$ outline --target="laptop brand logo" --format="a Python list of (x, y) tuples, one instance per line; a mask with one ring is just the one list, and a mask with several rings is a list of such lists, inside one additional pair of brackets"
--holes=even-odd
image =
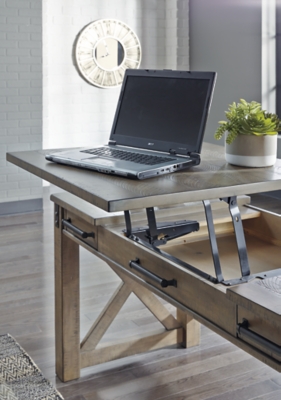
[(150, 143), (149, 141), (148, 145), (151, 146), (155, 145), (153, 144), (155, 143)]

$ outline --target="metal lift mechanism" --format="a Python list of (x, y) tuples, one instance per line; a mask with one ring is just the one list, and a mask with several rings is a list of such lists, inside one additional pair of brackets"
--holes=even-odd
[[(165, 245), (168, 241), (199, 230), (199, 222), (183, 220), (167, 223), (157, 223), (153, 206), (146, 209), (148, 226), (144, 227), (132, 228), (131, 218), (129, 210), (124, 211), (126, 227), (124, 231), (127, 237), (136, 242), (152, 250), (198, 275), (214, 283), (220, 283), (229, 286), (247, 282), (255, 278), (263, 279), (271, 276), (275, 276), (280, 270), (267, 271), (266, 273), (250, 274), (250, 270), (246, 245), (241, 216), (237, 202), (236, 196), (219, 199), (228, 203), (234, 229), (241, 273), (241, 277), (229, 280), (224, 280), (221, 267), (210, 201), (208, 200), (203, 201), (208, 230), (209, 238), (213, 260), (216, 278), (173, 256), (158, 248), (161, 245)], [(134, 260), (130, 266), (142, 271), (141, 272), (151, 278), (151, 273), (140, 265), (138, 260)]]

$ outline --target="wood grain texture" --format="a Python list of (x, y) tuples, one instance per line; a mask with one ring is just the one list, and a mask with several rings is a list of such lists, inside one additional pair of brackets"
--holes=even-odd
[[(55, 203), (63, 208), (66, 207), (71, 212), (86, 221), (93, 226), (101, 225), (105, 226), (110, 225), (118, 225), (124, 223), (124, 212), (109, 213), (69, 193), (63, 191), (58, 193), (53, 193), (50, 198)], [(178, 206), (156, 207), (155, 212), (156, 218), (160, 220), (171, 221), (177, 218), (181, 218), (187, 214), (192, 216), (195, 213), (204, 212), (202, 201), (198, 201), (176, 205)], [(131, 220), (135, 223), (143, 222), (146, 217), (145, 210), (143, 208), (135, 210), (131, 213)], [(227, 204), (217, 199), (211, 201), (212, 210), (226, 211), (228, 208)], [(240, 207), (250, 203), (251, 199), (246, 195), (242, 195), (237, 198), (237, 205)], [(260, 212), (244, 208), (244, 213), (247, 214), (259, 216)]]
[[(56, 323), (56, 344), (57, 374), (63, 382), (73, 379), (77, 379), (80, 375), (80, 368), (83, 368), (141, 352), (150, 351), (165, 346), (184, 343), (183, 332), (187, 325), (184, 321), (184, 330), (181, 325), (163, 306), (152, 293), (127, 276), (116, 270), (113, 262), (108, 261), (109, 265), (122, 281), (94, 322), (82, 341), (79, 348), (80, 339), (79, 300), (79, 273), (78, 246), (80, 245), (99, 255), (96, 251), (98, 240), (98, 231), (93, 220), (93, 226), (88, 217), (84, 220), (80, 212), (76, 213), (73, 206), (68, 205), (70, 200), (74, 200), (74, 206), (78, 200), (69, 195), (69, 201), (58, 207), (56, 202), (55, 212), (58, 217), (58, 223), (55, 223), (55, 251)], [(113, 344), (99, 343), (127, 300), (133, 292), (161, 323), (165, 329), (160, 332), (156, 332), (151, 335), (140, 335), (124, 340), (115, 339)], [(61, 220), (67, 220), (81, 231), (94, 232), (94, 238), (80, 240), (82, 236), (78, 235), (79, 239), (72, 234), (73, 228), (62, 225)], [(189, 337), (199, 336), (199, 331), (191, 321), (193, 317), (189, 317), (188, 324)], [(54, 195), (51, 200), (57, 200)], [(79, 208), (84, 208), (82, 203)]]
[[(112, 259), (125, 268), (130, 270), (129, 261), (138, 258), (143, 268), (147, 269), (154, 274), (168, 280), (173, 279), (177, 279), (177, 288), (173, 287), (168, 287), (163, 290), (168, 295), (179, 302), (208, 320), (221, 327), (231, 334), (235, 335), (236, 329), (235, 318), (236, 308), (234, 303), (225, 298), (225, 288), (219, 285), (215, 286), (205, 279), (199, 277), (173, 262), (166, 259), (125, 237), (121, 234), (99, 226), (99, 251), (103, 254)], [(119, 251), (118, 252), (109, 244), (114, 242)], [(218, 307), (223, 303), (225, 307)], [(149, 279), (145, 280), (153, 284)], [(161, 290), (160, 285), (157, 286)], [(139, 276), (141, 274), (135, 273)]]
[[(99, 253), (93, 248), (91, 248), (88, 244), (84, 243), (80, 240), (72, 236), (72, 240), (76, 240), (78, 243), (90, 252), (97, 255), (110, 265), (110, 266), (118, 275), (120, 270), (124, 275), (130, 276), (129, 277), (143, 286), (146, 287), (148, 286), (150, 291), (172, 304), (176, 307), (186, 312), (201, 323), (205, 324), (207, 326), (231, 342), (237, 345), (244, 350), (248, 352), (264, 362), (268, 363), (268, 364), (279, 371), (281, 370), (280, 363), (273, 359), (269, 359), (263, 354), (253, 348), (249, 348), (248, 344), (237, 340), (236, 337), (228, 333), (217, 325), (195, 313), (190, 309), (185, 306), (180, 302), (176, 301), (173, 297), (158, 289), (152, 285), (150, 285), (146, 282), (126, 269), (122, 267), (108, 258)], [(234, 328), (236, 325), (236, 319), (228, 321), (234, 322)], [(67, 232), (64, 233), (69, 236), (71, 235)], [(222, 307), (218, 307), (218, 311), (220, 311)], [(196, 294), (196, 300), (198, 297)], [(221, 301), (220, 304), (224, 304)], [(217, 286), (218, 290), (220, 288)]]
[(269, 315), (271, 320), (279, 321), (281, 314), (281, 308), (280, 295), (274, 291), (272, 291), (265, 287), (265, 285), (258, 284), (255, 280), (245, 285), (239, 285), (234, 287), (227, 290), (227, 297), (238, 304), (254, 312), (258, 315), (262, 317)]
[(56, 164), (45, 160), (45, 155), (49, 150), (19, 152), (7, 154), (7, 160), (24, 169), (40, 177), (106, 211), (112, 212), (129, 209), (136, 209), (154, 206), (162, 206), (206, 199), (216, 199), (221, 197), (262, 192), (264, 191), (277, 190), (281, 188), (281, 160), (277, 160), (274, 166), (266, 168), (245, 168), (232, 166), (226, 163), (224, 156), (224, 149), (220, 146), (204, 143), (202, 151), (202, 161), (200, 165), (192, 168), (190, 170), (143, 181), (135, 181), (119, 177), (104, 175), (99, 173)]
[[(55, 227), (55, 293), (55, 319), (56, 341), (56, 371), (60, 379), (64, 381), (80, 377), (80, 280), (79, 257), (79, 246), (71, 241), (69, 238), (62, 234), (62, 227), (60, 222), (59, 227)], [(60, 215), (59, 222), (63, 217), (63, 210), (59, 210)]]
[(123, 282), (122, 281), (109, 301), (106, 305), (86, 336), (81, 343), (81, 350), (85, 352), (88, 350), (95, 349), (100, 340), (128, 298), (131, 293), (130, 287)]
[(188, 348), (189, 347), (191, 347), (199, 345), (200, 341), (200, 323), (187, 313), (179, 309), (177, 309), (177, 319), (181, 324), (184, 328), (184, 346)]
[(263, 280), (259, 280), (255, 281), (256, 284), (261, 286), (269, 290), (269, 291), (279, 295), (281, 300), (281, 276), (275, 276), (277, 277), (268, 278)]
[(249, 233), (251, 236), (259, 238), (264, 241), (271, 243), (277, 246), (281, 247), (281, 217), (280, 215), (269, 212), (260, 211), (260, 218), (256, 221), (247, 222), (246, 219), (243, 225), (245, 231)]
[[(3, 333), (11, 332), (40, 367), (46, 376), (54, 382), (67, 400), (114, 399), (118, 398), (156, 400), (162, 398), (176, 399), (193, 398), (209, 399), (250, 400), (257, 398), (269, 400), (280, 399), (280, 374), (240, 350), (206, 328), (201, 326), (202, 337), (200, 345), (190, 349), (165, 349), (114, 361), (85, 369), (78, 380), (64, 384), (55, 377), (54, 337), (53, 270), (53, 245), (52, 210), (48, 210), (46, 201), (44, 214), (0, 218), (0, 277), (2, 282), (0, 297), (0, 328)], [(89, 310), (100, 311), (107, 299), (106, 293), (119, 285), (119, 279), (98, 259), (93, 260), (93, 255), (81, 251), (81, 303), (82, 307), (81, 320), (81, 330), (86, 331), (94, 320)], [(127, 306), (108, 335), (121, 336), (128, 334), (128, 316), (135, 324), (144, 317), (141, 307), (129, 298)], [(147, 332), (154, 325), (148, 317)]]
[(81, 352), (81, 366), (82, 368), (114, 360), (136, 354), (154, 350), (173, 345), (178, 342), (183, 342), (183, 328), (179, 328), (169, 331), (164, 331), (159, 333), (155, 332), (145, 336), (135, 335), (137, 337), (129, 338), (125, 341), (119, 341), (115, 340), (115, 343), (102, 345), (94, 350), (84, 351)]
[(227, 297), (235, 301), (238, 306), (238, 322), (241, 323), (245, 318), (248, 322), (248, 327), (251, 331), (256, 333), (264, 338), (281, 347), (281, 338), (280, 334), (281, 330), (281, 311), (280, 280), (280, 276), (269, 278), (262, 280), (256, 279), (246, 285), (240, 285), (227, 290)]
[[(156, 275), (170, 279), (176, 279), (178, 283), (177, 288), (158, 289), (166, 293), (171, 300), (175, 300), (196, 314), (195, 318), (202, 317), (204, 323), (210, 321), (224, 332), (224, 336), (233, 335), (232, 340), (239, 346), (246, 348), (252, 355), (255, 347), (249, 347), (236, 339), (236, 328), (237, 322), (242, 322), (240, 307), (236, 316), (236, 306), (240, 304), (240, 300), (232, 294), (224, 296), (225, 291), (221, 285), (215, 285), (197, 276), (194, 280), (193, 274), (172, 262), (167, 261), (160, 256), (133, 242), (122, 235), (115, 227), (105, 229), (100, 226), (99, 231), (100, 238), (99, 251), (104, 255), (112, 259), (125, 269), (129, 269), (129, 260), (139, 259), (142, 267)], [(279, 312), (280, 304), (274, 303), (270, 309), (265, 308), (268, 301), (260, 300), (262, 315), (254, 315), (258, 322), (250, 320), (252, 330), (265, 338), (279, 345), (280, 327), (281, 322)], [(174, 255), (187, 262), (193, 261), (192, 265), (202, 270), (202, 254), (204, 263), (210, 262), (210, 255), (206, 258), (204, 242), (192, 242), (189, 249), (185, 246), (174, 246), (175, 250)], [(279, 257), (272, 257), (277, 261), (277, 265), (270, 264), (265, 256), (269, 253), (264, 248), (269, 245), (255, 240), (252, 244), (255, 257), (254, 272), (265, 272), (273, 268), (279, 268), (280, 248), (272, 245), (271, 257), (274, 253), (275, 248)], [(266, 344), (262, 346), (256, 346), (258, 358), (270, 363), (275, 360), (277, 369), (280, 370), (279, 356), (268, 358), (269, 352)], [(231, 250), (230, 246), (225, 242), (226, 259), (230, 272), (233, 268), (233, 254), (237, 257), (236, 251)], [(248, 309), (257, 308), (255, 298), (247, 298)], [(240, 286), (253, 291), (251, 283), (240, 285), (233, 289), (233, 294), (236, 290), (241, 291)], [(115, 242), (120, 252), (116, 253), (108, 244)], [(158, 286), (146, 276), (145, 280), (149, 286)], [(260, 298), (257, 290), (255, 297)], [(272, 319), (272, 310), (276, 314)], [(239, 277), (239, 270), (235, 276)], [(223, 240), (228, 239), (223, 236)], [(227, 299), (231, 300), (230, 304)]]
[[(281, 345), (281, 338), (280, 336), (281, 326), (280, 322), (276, 322), (276, 320), (272, 320), (269, 318), (259, 318), (256, 313), (244, 307), (238, 306), (238, 310), (237, 314), (238, 318), (238, 323), (242, 323), (245, 318), (248, 322), (248, 329), (264, 338), (280, 347)], [(266, 353), (271, 354), (269, 347), (263, 345), (255, 344), (254, 345)], [(275, 358), (281, 361), (281, 355), (276, 354)]]
[[(64, 384), (55, 376), (54, 300), (54, 289), (53, 208), (47, 196), (44, 202), (44, 213), (38, 213), (5, 217), (0, 217), (0, 334), (10, 332), (29, 354), (47, 377), (60, 391), (66, 400), (112, 400), (122, 396), (126, 399), (156, 400), (165, 398), (170, 400), (187, 399), (215, 399), (220, 398), (224, 400), (279, 400), (281, 391), (280, 374), (247, 354), (205, 327), (201, 325), (201, 341), (198, 346), (187, 349), (167, 348), (147, 353), (136, 355), (83, 369), (79, 379)], [(80, 255), (81, 270), (80, 275), (81, 332), (86, 332), (110, 297), (110, 293), (119, 285), (120, 279), (101, 261), (92, 254), (81, 248)], [(106, 342), (113, 337), (124, 337), (135, 329), (139, 332), (150, 332), (155, 326), (155, 320), (137, 298), (130, 297), (118, 317), (106, 335)], [(175, 312), (175, 308), (164, 302), (170, 311)]]

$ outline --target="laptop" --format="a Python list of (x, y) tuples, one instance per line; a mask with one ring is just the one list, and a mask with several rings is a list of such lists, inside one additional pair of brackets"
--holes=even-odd
[(127, 69), (123, 81), (109, 140), (107, 144), (93, 148), (70, 149), (51, 153), (46, 155), (46, 159), (54, 162), (92, 170), (107, 174), (122, 176), (135, 179), (146, 179), (183, 170), (200, 163), (200, 153), (207, 119), (210, 108), (216, 77), (216, 72)]

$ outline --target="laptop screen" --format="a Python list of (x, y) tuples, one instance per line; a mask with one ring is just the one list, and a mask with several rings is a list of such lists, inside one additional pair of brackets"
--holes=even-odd
[(124, 82), (111, 135), (111, 140), (115, 140), (118, 144), (148, 148), (155, 150), (168, 151), (173, 147), (180, 155), (192, 151), (200, 152), (213, 84), (214, 73), (192, 73), (176, 71), (166, 71), (155, 73), (144, 73), (138, 69), (139, 74), (132, 75), (129, 73)]

